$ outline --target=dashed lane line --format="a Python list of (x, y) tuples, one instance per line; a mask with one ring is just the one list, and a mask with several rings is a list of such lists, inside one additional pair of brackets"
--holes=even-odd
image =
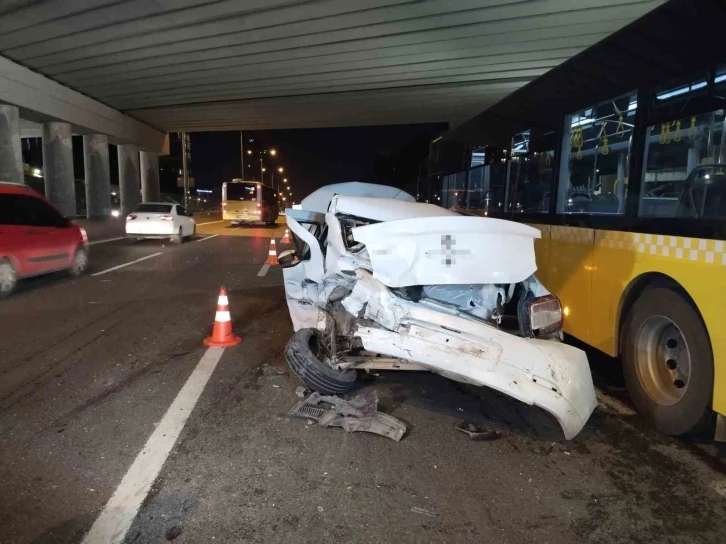
[(224, 348), (210, 346), (172, 403), (141, 451), (136, 458), (114, 493), (84, 539), (82, 544), (120, 543), (124, 541), (125, 536), (178, 438), (205, 387), (224, 352)]
[(218, 234), (213, 234), (215, 235), (210, 235), (203, 238), (200, 238), (194, 241), (199, 242), (210, 239), (210, 238), (214, 238), (220, 235)]
[(225, 220), (216, 220), (218, 221), (213, 221), (201, 223), (196, 223), (197, 226), (204, 225), (214, 224), (221, 223), (225, 222)]
[(110, 268), (96, 273), (92, 274), (93, 277), (98, 276), (121, 269), (145, 260), (150, 259), (157, 256), (162, 255), (163, 252), (158, 252), (141, 258), (136, 260), (119, 265)]
[(121, 237), (117, 237), (99, 240), (89, 242), (90, 245), (105, 243), (120, 240), (125, 239), (125, 236), (119, 236)]
[(261, 268), (257, 274), (258, 277), (263, 277), (266, 275), (270, 268), (270, 265), (268, 264), (264, 264)]

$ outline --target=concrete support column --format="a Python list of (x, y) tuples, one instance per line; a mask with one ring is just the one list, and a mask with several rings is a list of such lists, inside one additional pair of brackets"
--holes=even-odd
[(71, 127), (69, 123), (57, 122), (47, 122), (43, 124), (42, 137), (43, 173), (44, 177), (46, 198), (66, 217), (72, 217), (76, 215), (76, 201), (73, 162), (72, 139)]
[(140, 156), (141, 183), (142, 197), (142, 202), (157, 202), (161, 199), (158, 160), (158, 154), (156, 153), (141, 151)]
[(83, 136), (84, 164), (86, 191), (86, 214), (89, 219), (104, 218), (109, 217), (111, 212), (111, 196), (109, 158), (108, 137), (104, 135), (92, 134)]
[(0, 181), (4, 181), (23, 184), (24, 179), (20, 130), (20, 124), (19, 109), (14, 106), (0, 104)]
[(117, 145), (119, 172), (119, 181), (121, 214), (124, 216), (135, 210), (140, 202), (139, 158), (138, 148), (134, 145)]

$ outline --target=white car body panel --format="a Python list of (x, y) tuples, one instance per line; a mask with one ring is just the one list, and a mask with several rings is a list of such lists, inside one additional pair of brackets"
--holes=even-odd
[[(326, 329), (326, 319), (342, 319), (330, 311), (331, 296), (337, 291), (342, 313), (366, 351), (408, 361), (455, 380), (490, 387), (531, 405), (542, 407), (556, 417), (568, 439), (579, 433), (597, 404), (586, 355), (582, 351), (552, 339), (527, 338), (507, 332), (488, 322), (500, 299), (510, 300), (514, 285), (521, 283), (537, 297), (550, 294), (535, 277), (534, 240), (541, 236), (538, 230), (521, 224), (489, 218), (464, 217), (442, 209), (411, 202), (333, 195), (327, 205), (317, 201), (318, 209), (330, 210), (325, 215), (315, 210), (289, 210), (288, 224), (292, 233), (310, 248), (309, 257), (283, 269), (287, 301), (295, 331), (305, 328)], [(343, 215), (380, 222), (351, 228), (352, 238), (346, 245), (339, 217)], [(423, 298), (416, 302), (403, 298), (391, 289), (422, 285)], [(324, 254), (318, 239), (304, 226), (305, 222), (328, 226)], [(477, 311), (464, 312), (460, 309), (475, 305)]]
[(491, 218), (458, 216), (452, 217), (432, 217), (405, 219), (353, 228), (354, 239), (366, 245), (375, 277), (390, 287), (417, 285), (517, 283), (526, 279), (536, 271), (534, 240), (541, 237), (539, 230), (522, 224)]

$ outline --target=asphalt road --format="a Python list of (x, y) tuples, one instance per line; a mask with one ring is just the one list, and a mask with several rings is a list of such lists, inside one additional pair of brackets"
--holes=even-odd
[[(0, 303), (0, 542), (81, 542), (206, 352), (201, 340), (210, 332), (220, 285), (227, 286), (234, 328), (244, 342), (224, 352), (126, 535), (126, 542), (260, 542), (310, 543), (331, 542), (559, 542), (726, 542), (726, 452), (714, 444), (670, 439), (650, 430), (629, 407), (611, 363), (593, 355), (601, 403), (583, 432), (569, 443), (549, 415), (489, 390), (465, 387), (431, 374), (386, 372), (360, 380), (358, 390), (376, 389), (383, 410), (405, 421), (409, 431), (399, 444), (374, 435), (322, 428), (286, 418), (299, 383), (289, 372), (282, 353), (291, 332), (279, 267), (258, 276), (273, 234), (279, 239), (284, 228), (233, 228), (222, 222), (200, 226), (198, 239), (176, 247), (160, 241), (135, 243), (119, 240), (92, 245), (92, 274), (73, 281), (58, 275), (26, 281), (16, 295)], [(464, 420), (502, 433), (498, 441), (476, 442), (454, 428)], [(139, 262), (98, 275), (93, 275), (133, 261)]]

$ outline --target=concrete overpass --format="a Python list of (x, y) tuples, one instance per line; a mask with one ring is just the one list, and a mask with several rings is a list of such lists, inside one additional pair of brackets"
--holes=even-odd
[[(152, 171), (166, 131), (185, 131), (296, 128), (435, 122), (458, 124), (538, 76), (664, 2), (661, 0), (92, 0), (9, 0), (0, 7), (0, 100), (0, 164), (0, 177), (18, 179), (20, 126), (47, 139), (46, 182), (52, 200), (69, 212), (70, 133), (88, 134), (86, 166), (91, 198), (94, 188), (107, 186), (108, 159), (92, 150), (102, 150), (108, 141), (118, 144), (127, 179), (121, 182), (126, 201), (138, 185), (138, 147), (146, 167), (145, 197), (158, 193), (158, 174)], [(105, 191), (96, 196), (105, 203)], [(102, 207), (91, 214), (108, 213)]]

